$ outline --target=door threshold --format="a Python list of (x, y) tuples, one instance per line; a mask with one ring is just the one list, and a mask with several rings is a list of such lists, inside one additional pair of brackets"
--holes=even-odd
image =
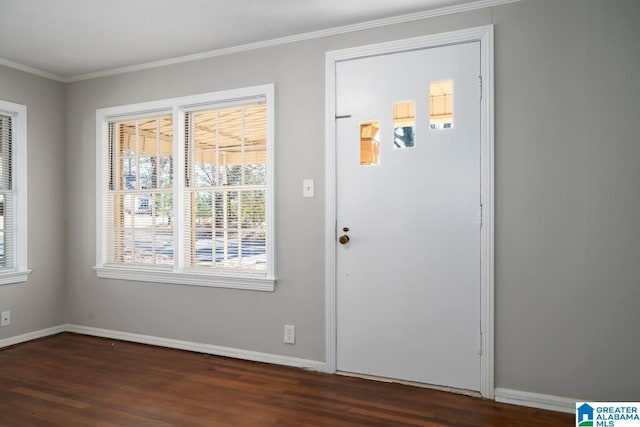
[(410, 386), (430, 389), (464, 395), (472, 397), (482, 398), (481, 392), (470, 390), (457, 388), (410, 381), (364, 374), (341, 371), (336, 371), (335, 373), (342, 376), (358, 378), (388, 383), (396, 383)]

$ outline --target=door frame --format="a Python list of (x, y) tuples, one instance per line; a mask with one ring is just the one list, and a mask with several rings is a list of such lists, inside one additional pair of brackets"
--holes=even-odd
[(479, 27), (327, 52), (325, 67), (326, 89), (325, 148), (325, 183), (326, 187), (325, 208), (325, 258), (326, 262), (325, 277), (326, 296), (325, 294), (326, 372), (336, 373), (336, 338), (337, 334), (336, 303), (336, 278), (337, 200), (336, 154), (336, 114), (344, 114), (344, 112), (336, 112), (336, 65), (341, 61), (385, 54), (478, 41), (480, 45), (480, 55), (481, 79), (479, 79), (479, 91), (481, 98), (480, 160), (482, 217), (481, 235), (480, 304), (481, 355), (480, 360), (480, 392), (484, 398), (494, 399), (494, 119), (493, 24)]

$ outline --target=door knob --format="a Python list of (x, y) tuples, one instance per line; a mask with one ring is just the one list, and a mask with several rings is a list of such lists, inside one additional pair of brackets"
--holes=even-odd
[(343, 235), (338, 238), (340, 244), (344, 245), (348, 243), (350, 239), (348, 235)]

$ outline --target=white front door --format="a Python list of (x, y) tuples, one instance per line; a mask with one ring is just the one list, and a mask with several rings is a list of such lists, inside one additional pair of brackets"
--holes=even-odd
[(336, 112), (337, 234), (343, 242), (336, 242), (336, 366), (339, 371), (377, 376), (472, 390), (480, 389), (480, 109), (480, 42), (459, 44), (341, 61), (336, 64)]

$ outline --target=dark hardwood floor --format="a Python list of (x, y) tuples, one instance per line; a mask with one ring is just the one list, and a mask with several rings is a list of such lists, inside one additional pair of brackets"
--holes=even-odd
[(220, 357), (86, 336), (65, 333), (0, 350), (0, 426), (209, 426), (528, 426), (545, 427), (574, 425), (573, 415), (508, 405), (466, 396), (397, 384), (392, 384)]

